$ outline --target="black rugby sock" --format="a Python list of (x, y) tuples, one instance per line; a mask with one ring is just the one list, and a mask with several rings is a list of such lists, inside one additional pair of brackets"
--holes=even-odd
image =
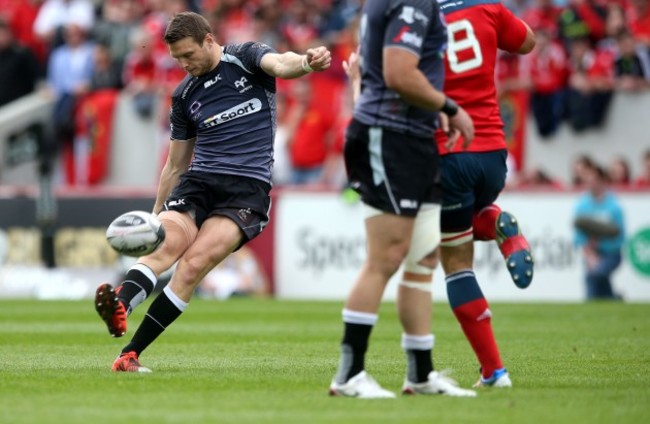
[[(139, 355), (146, 348), (175, 320), (179, 317), (188, 304), (181, 302), (172, 292), (169, 297), (168, 294), (171, 290), (167, 287), (152, 303), (143, 321), (138, 328), (129, 344), (123, 348), (122, 353), (134, 351)], [(176, 297), (173, 301), (170, 296)], [(179, 301), (183, 304), (178, 304)]]
[(341, 343), (341, 361), (342, 369), (341, 375), (336, 379), (340, 382), (345, 382), (365, 369), (365, 356), (368, 346), (368, 342), (373, 326), (371, 325), (348, 323), (346, 321), (343, 339)]
[(428, 381), (429, 373), (434, 370), (432, 355), (432, 351), (434, 344), (434, 334), (418, 335), (413, 335), (402, 333), (402, 347), (405, 351), (407, 362), (407, 378), (409, 382), (416, 383), (422, 383)]
[(433, 364), (431, 350), (422, 350), (408, 349), (406, 352), (408, 364), (407, 369), (407, 376), (408, 380), (414, 383), (422, 383), (428, 381), (428, 375), (434, 369)]
[[(124, 281), (119, 287), (117, 291), (117, 297), (124, 305), (127, 311), (127, 315), (131, 313), (132, 309), (144, 301), (154, 290), (155, 284), (142, 270), (138, 269), (138, 267), (145, 267), (141, 264), (138, 264), (127, 272)], [(149, 273), (153, 276), (153, 271)]]

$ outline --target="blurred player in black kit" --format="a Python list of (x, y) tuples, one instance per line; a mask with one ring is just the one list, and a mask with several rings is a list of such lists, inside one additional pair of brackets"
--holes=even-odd
[(434, 343), (431, 325), (431, 274), (437, 263), (437, 248), (440, 241), (440, 213), (439, 156), (433, 137), (438, 121), (438, 112), (443, 111), (449, 118), (449, 130), (469, 142), (473, 137), (473, 123), (466, 112), (442, 93), (444, 74), (443, 54), (447, 40), (447, 33), (437, 2), (426, 0), (377, 0), (364, 3), (360, 24), (360, 84), (352, 121), (346, 132), (345, 159), (350, 186), (358, 191), (364, 204), (367, 242), (367, 258), (342, 311), (344, 327), (339, 368), (329, 388), (330, 395), (364, 398), (392, 398), (394, 393), (381, 387), (365, 370), (365, 356), (371, 332), (378, 319), (378, 309), (387, 283), (403, 261), (406, 270), (398, 288), (398, 311), (403, 330), (402, 345), (407, 357), (407, 372), (402, 392), (409, 394), (440, 394), (452, 396), (475, 396), (476, 392), (460, 388), (455, 381), (434, 369), (431, 355)]

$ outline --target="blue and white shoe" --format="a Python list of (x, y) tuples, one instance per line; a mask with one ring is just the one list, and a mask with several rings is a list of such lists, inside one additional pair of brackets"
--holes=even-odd
[(481, 376), (477, 383), (472, 386), (475, 388), (486, 387), (505, 388), (512, 387), (512, 382), (510, 378), (506, 368), (500, 368), (502, 369), (495, 370), (493, 374), (487, 379)]
[(502, 254), (505, 259), (507, 268), (516, 286), (522, 289), (527, 288), (531, 283), (533, 278), (534, 262), (530, 246), (526, 239), (522, 234), (516, 218), (508, 212), (502, 211), (497, 218), (496, 229), (497, 243)]

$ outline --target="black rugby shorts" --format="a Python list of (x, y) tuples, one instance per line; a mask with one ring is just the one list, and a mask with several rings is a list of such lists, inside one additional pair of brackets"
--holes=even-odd
[(228, 217), (240, 227), (245, 236), (243, 244), (257, 236), (270, 220), (268, 215), (271, 205), (271, 200), (269, 195), (271, 187), (268, 183), (255, 179), (242, 176), (189, 171), (181, 176), (179, 183), (173, 190), (165, 202), (165, 209), (183, 212), (194, 211), (196, 224), (199, 229), (208, 217), (218, 215)]
[(441, 200), (439, 157), (434, 139), (406, 135), (384, 128), (367, 126), (353, 119), (347, 130), (344, 154), (346, 169), (350, 186), (359, 193), (363, 202), (385, 212), (405, 216), (415, 216), (423, 203), (440, 204)]

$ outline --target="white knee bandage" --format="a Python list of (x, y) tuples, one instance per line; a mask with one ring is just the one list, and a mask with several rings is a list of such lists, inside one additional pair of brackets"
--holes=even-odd
[(439, 244), (441, 239), (440, 224), (440, 215), (441, 209), (440, 205), (434, 204), (423, 204), (416, 217), (409, 250), (404, 261), (404, 271), (417, 274), (431, 274), (434, 270), (427, 266), (420, 265), (419, 262), (435, 250)]
[(400, 281), (399, 284), (400, 285), (405, 287), (414, 289), (419, 290), (425, 292), (432, 292), (432, 283), (431, 281), (427, 282), (420, 282), (404, 281)]
[(449, 247), (458, 246), (473, 241), (473, 230), (471, 226), (469, 229), (463, 231), (450, 233), (442, 233), (442, 241), (441, 245)]

